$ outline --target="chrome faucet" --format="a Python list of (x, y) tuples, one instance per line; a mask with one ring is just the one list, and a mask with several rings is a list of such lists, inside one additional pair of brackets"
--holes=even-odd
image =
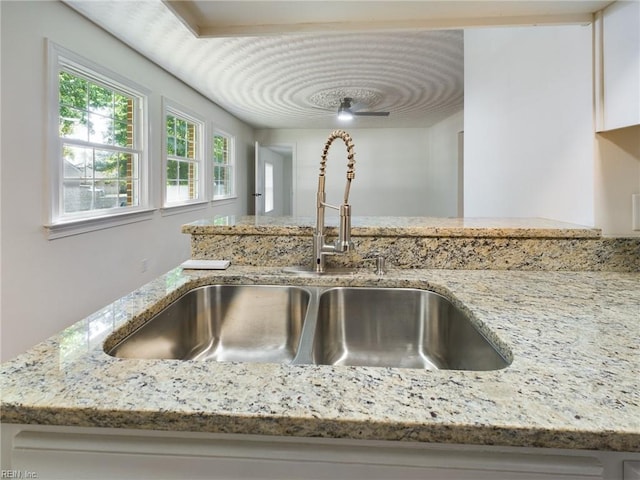
[[(348, 203), (351, 181), (355, 176), (354, 144), (349, 134), (342, 130), (336, 130), (331, 133), (326, 142), (322, 154), (318, 181), (316, 226), (313, 238), (314, 262), (315, 273), (323, 273), (325, 269), (325, 255), (343, 254), (351, 250), (353, 246), (351, 239), (351, 208)], [(342, 139), (347, 148), (347, 181), (344, 194), (343, 204), (338, 207), (326, 203), (325, 180), (325, 171), (328, 151), (333, 141), (338, 138)], [(325, 207), (339, 210), (340, 216), (338, 239), (332, 244), (326, 244), (324, 235)]]

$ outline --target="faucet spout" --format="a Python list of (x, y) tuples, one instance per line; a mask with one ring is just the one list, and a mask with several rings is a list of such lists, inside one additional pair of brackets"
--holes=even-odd
[[(321, 161), (318, 181), (316, 226), (314, 234), (314, 268), (317, 273), (325, 272), (325, 255), (343, 254), (354, 248), (351, 239), (351, 208), (348, 202), (351, 182), (355, 177), (355, 157), (353, 140), (348, 133), (342, 130), (335, 130), (329, 136), (324, 146)], [(347, 148), (347, 181), (344, 194), (343, 203), (338, 207), (326, 203), (325, 180), (325, 171), (328, 152), (334, 140), (339, 138), (344, 142)], [(324, 235), (325, 223), (325, 207), (340, 211), (340, 218), (338, 238), (333, 244), (326, 244)]]

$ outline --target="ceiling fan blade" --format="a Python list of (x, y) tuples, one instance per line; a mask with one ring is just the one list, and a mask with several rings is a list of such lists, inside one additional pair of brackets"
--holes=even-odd
[(354, 116), (389, 116), (390, 112), (352, 112)]

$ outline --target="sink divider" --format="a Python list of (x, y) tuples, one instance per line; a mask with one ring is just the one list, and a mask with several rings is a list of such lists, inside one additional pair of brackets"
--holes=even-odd
[(310, 297), (300, 337), (298, 350), (294, 358), (292, 359), (291, 364), (313, 364), (312, 351), (319, 310), (319, 300), (322, 293), (334, 287), (305, 286), (301, 287), (309, 291)]

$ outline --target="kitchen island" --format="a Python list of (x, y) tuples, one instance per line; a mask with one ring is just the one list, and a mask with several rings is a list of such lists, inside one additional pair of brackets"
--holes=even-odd
[[(595, 478), (622, 467), (621, 460), (640, 460), (640, 272), (598, 271), (547, 271), (392, 268), (381, 277), (368, 267), (347, 272), (308, 277), (295, 275), (278, 266), (233, 265), (226, 271), (173, 270), (1, 366), (3, 449), (13, 449), (15, 461), (24, 466), (24, 451), (33, 455), (43, 440), (35, 434), (51, 435), (75, 428), (69, 435), (78, 435), (78, 431), (135, 432), (206, 435), (213, 439), (256, 436), (271, 446), (284, 439), (312, 449), (333, 442), (345, 449), (384, 444), (414, 449), (430, 445), (436, 448), (466, 446), (465, 455), (490, 457), (492, 448), (530, 452), (541, 450), (545, 455), (570, 452), (577, 458), (599, 459), (588, 475), (565, 478)], [(164, 360), (118, 359), (105, 354), (103, 344), (111, 334), (136, 322), (144, 322), (191, 288), (209, 284), (330, 285), (409, 287), (434, 290), (466, 308), (476, 322), (512, 360), (507, 368), (491, 371), (469, 371)], [(603, 469), (602, 453), (612, 455), (620, 465)]]
[[(336, 267), (363, 267), (367, 259), (381, 254), (396, 268), (409, 269), (416, 268), (439, 269), (555, 271), (640, 271), (640, 237), (603, 237), (599, 229), (539, 218), (443, 218), (421, 217), (352, 217), (351, 238), (356, 249), (346, 255), (329, 256), (327, 262)], [(182, 232), (191, 236), (191, 257), (198, 259), (228, 258), (236, 265), (279, 266), (306, 264), (312, 261), (311, 246), (315, 219), (292, 217), (219, 216), (183, 225)], [(337, 217), (326, 218), (326, 235), (335, 238), (337, 234)]]

